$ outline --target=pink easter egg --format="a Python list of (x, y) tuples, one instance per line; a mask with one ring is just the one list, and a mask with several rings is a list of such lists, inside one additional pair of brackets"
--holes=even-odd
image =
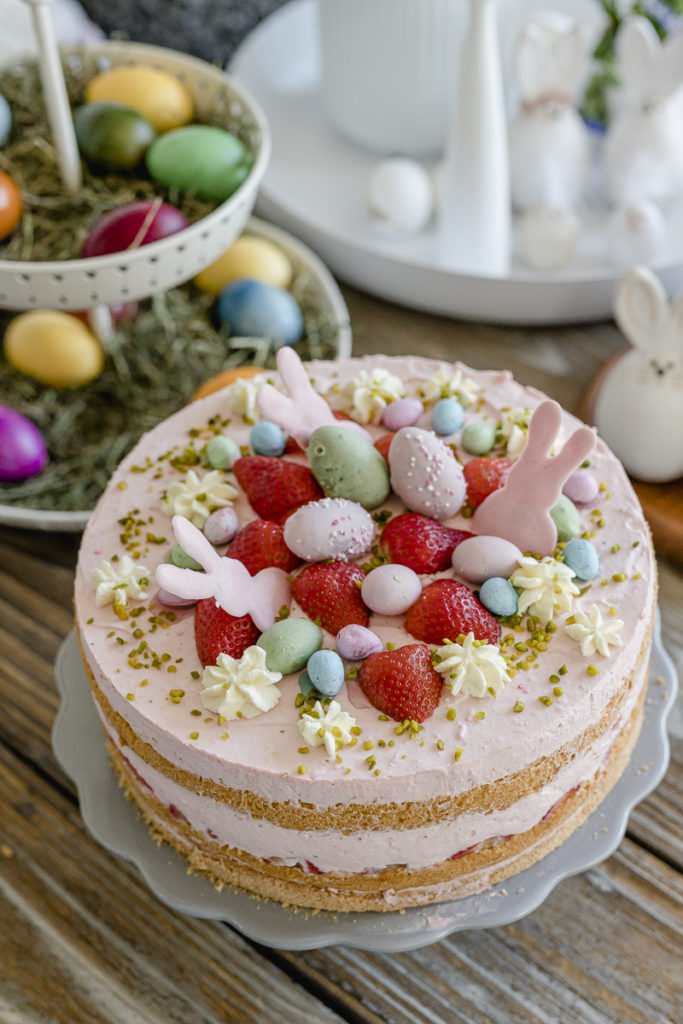
[(457, 574), (470, 582), (481, 583), (492, 577), (509, 578), (518, 566), (519, 559), (523, 558), (523, 553), (511, 542), (499, 537), (483, 535), (466, 538), (453, 550), (452, 565)]
[(375, 532), (374, 521), (368, 512), (359, 503), (343, 498), (325, 498), (300, 507), (288, 518), (284, 526), (284, 540), (288, 548), (299, 557), (309, 562), (318, 562), (328, 559), (352, 559), (361, 555), (371, 547)]
[(599, 492), (599, 485), (594, 475), (590, 471), (579, 469), (569, 475), (562, 489), (563, 494), (576, 504), (582, 505), (594, 503), (598, 496)]
[(378, 635), (371, 630), (359, 624), (352, 623), (342, 628), (337, 635), (335, 643), (337, 651), (342, 658), (353, 661), (362, 660), (374, 653), (380, 652), (383, 648), (382, 641)]
[(382, 417), (382, 423), (387, 430), (394, 431), (414, 425), (425, 411), (422, 402), (416, 398), (406, 397), (390, 403), (384, 410)]
[(364, 579), (361, 589), (361, 596), (367, 607), (378, 614), (390, 616), (403, 614), (417, 601), (422, 591), (422, 584), (419, 576), (409, 567), (398, 564), (384, 564), (370, 571)]
[(155, 201), (144, 200), (125, 205), (109, 212), (100, 219), (86, 237), (82, 247), (81, 255), (85, 258), (112, 254), (160, 240), (185, 229), (190, 224), (182, 212), (169, 204), (161, 203), (154, 212)]
[(48, 461), (47, 450), (42, 435), (36, 426), (19, 412), (5, 405), (0, 405), (0, 480), (8, 482), (18, 482), (40, 473)]

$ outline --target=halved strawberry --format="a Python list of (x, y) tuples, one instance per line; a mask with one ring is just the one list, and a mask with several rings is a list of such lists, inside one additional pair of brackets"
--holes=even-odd
[(375, 708), (399, 721), (410, 719), (421, 723), (432, 715), (440, 700), (443, 684), (442, 678), (432, 665), (430, 648), (425, 644), (419, 643), (405, 646), (392, 651), (374, 653), (364, 660), (357, 675), (361, 689)]
[(378, 450), (388, 464), (389, 449), (396, 433), (395, 431), (383, 435), (374, 442), (374, 446)]
[(249, 615), (238, 617), (230, 615), (219, 606), (213, 598), (207, 598), (198, 602), (195, 608), (195, 641), (198, 657), (204, 667), (215, 664), (220, 653), (225, 653), (236, 659), (241, 658), (245, 650), (256, 643), (261, 633)]
[(309, 502), (321, 499), (324, 495), (310, 469), (306, 466), (281, 458), (255, 455), (241, 457), (234, 463), (233, 470), (240, 485), (245, 492), (254, 511), (263, 519), (281, 524), (295, 509)]
[(258, 519), (249, 523), (236, 534), (226, 553), (228, 557), (241, 561), (253, 576), (266, 567), (276, 567), (288, 572), (295, 568), (301, 560), (289, 550), (284, 540), (283, 527), (276, 523)]
[(366, 574), (360, 567), (354, 564), (335, 562), (327, 564), (318, 564), (305, 567), (294, 579), (292, 585), (292, 595), (309, 618), (318, 620), (323, 628), (335, 635), (340, 629), (350, 624), (358, 624), (367, 627), (369, 620), (369, 612), (361, 597), (360, 586)]
[(443, 579), (434, 582), (425, 587), (417, 601), (408, 611), (405, 624), (407, 631), (420, 640), (440, 646), (445, 639), (455, 640), (459, 634), (473, 633), (476, 639), (497, 643), (500, 639), (501, 629), (499, 622), (479, 601), (466, 585), (455, 580)]
[(480, 456), (472, 459), (464, 465), (464, 473), (467, 484), (467, 504), (474, 510), (492, 493), (504, 485), (512, 464), (505, 459), (486, 456)]
[(408, 566), (419, 574), (429, 574), (447, 570), (451, 565), (451, 557), (454, 549), (461, 541), (474, 535), (467, 531), (450, 528), (428, 517), (415, 513), (404, 513), (390, 520), (383, 530), (380, 541), (380, 546), (389, 556), (390, 561)]

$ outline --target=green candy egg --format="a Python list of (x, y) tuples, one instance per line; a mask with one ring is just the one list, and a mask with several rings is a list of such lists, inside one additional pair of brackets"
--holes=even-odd
[(107, 169), (132, 170), (140, 163), (146, 151), (156, 138), (156, 131), (149, 121), (132, 108), (116, 103), (103, 102), (86, 104), (78, 108), (73, 115), (74, 127), (79, 150), (87, 162)]
[(146, 157), (148, 171), (156, 181), (168, 187), (176, 187), (207, 200), (223, 201), (230, 197), (244, 181), (252, 167), (253, 156), (236, 136), (222, 129), (212, 126), (195, 124), (173, 130), (159, 137), (149, 150)]
[(389, 468), (379, 451), (363, 437), (347, 428), (326, 426), (315, 430), (309, 441), (307, 455), (313, 474), (327, 496), (347, 499), (359, 503), (369, 511), (385, 502), (390, 490)]
[(166, 559), (167, 562), (181, 568), (191, 569), (197, 571), (203, 571), (203, 566), (187, 553), (177, 542), (170, 551)]
[(578, 510), (570, 499), (566, 495), (562, 494), (556, 505), (550, 510), (550, 514), (557, 528), (557, 536), (558, 542), (566, 542), (572, 539), (578, 535), (580, 531), (580, 518)]
[(320, 627), (310, 620), (299, 618), (286, 618), (269, 627), (261, 636), (256, 644), (266, 651), (266, 667), (271, 671), (279, 672), (285, 675), (299, 671), (305, 667), (311, 655), (321, 647), (323, 635)]
[(495, 439), (495, 425), (485, 422), (476, 422), (468, 425), (462, 430), (461, 437), (461, 443), (465, 451), (473, 455), (484, 455), (491, 451), (493, 447)]

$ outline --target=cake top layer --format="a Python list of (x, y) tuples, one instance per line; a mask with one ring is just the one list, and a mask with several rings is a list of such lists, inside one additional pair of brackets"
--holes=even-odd
[[(258, 518), (233, 471), (215, 471), (207, 461), (206, 444), (219, 433), (229, 436), (248, 455), (252, 423), (260, 419), (255, 393), (265, 380), (285, 391), (276, 373), (239, 382), (187, 407), (146, 435), (120, 465), (91, 518), (81, 546), (76, 580), (76, 613), (85, 655), (98, 687), (141, 738), (182, 769), (278, 800), (312, 800), (318, 807), (339, 802), (392, 802), (463, 792), (520, 770), (565, 743), (573, 742), (622, 688), (646, 642), (655, 588), (653, 553), (641, 509), (619, 462), (599, 440), (587, 459), (583, 484), (599, 486), (597, 500), (579, 506), (580, 533), (590, 540), (601, 560), (596, 578), (578, 581), (560, 559), (524, 559), (512, 578), (526, 615), (502, 619), (499, 642), (485, 647), (463, 636), (428, 644), (428, 658), (445, 683), (434, 710), (424, 721), (405, 724), (384, 715), (370, 703), (358, 682), (359, 662), (345, 661), (346, 678), (332, 705), (326, 706), (345, 743), (314, 746), (315, 730), (300, 727), (301, 716), (312, 711), (312, 700), (302, 707), (297, 673), (274, 681), (256, 673), (265, 701), (278, 702), (256, 716), (224, 721), (202, 694), (221, 674), (207, 678), (197, 652), (193, 608), (164, 605), (154, 576), (175, 542), (170, 512), (193, 522), (198, 531), (212, 507), (234, 508), (241, 528)], [(374, 442), (390, 432), (381, 423), (401, 422), (397, 402), (412, 399), (420, 418), (409, 431), (426, 447), (415, 468), (433, 464), (435, 404), (443, 397), (457, 397), (464, 409), (464, 421), (440, 439), (466, 464), (475, 457), (463, 447), (463, 429), (495, 438), (490, 454), (522, 467), (539, 441), (533, 437), (526, 454), (529, 416), (545, 397), (533, 389), (522, 388), (507, 372), (481, 372), (420, 358), (378, 356), (306, 367), (316, 390), (330, 408), (358, 420)], [(357, 519), (358, 549), (368, 547), (363, 531), (375, 525), (369, 549), (348, 559), (368, 570), (382, 566), (381, 531), (406, 510), (429, 513), (419, 502), (432, 501), (429, 480), (412, 487), (412, 477)], [(386, 653), (421, 642), (406, 629), (406, 614), (370, 614), (369, 625)], [(473, 515), (458, 493), (457, 474), (448, 490), (457, 509), (438, 508), (435, 518), (446, 527), (470, 532), (480, 510)], [(580, 424), (563, 411), (548, 476)], [(454, 569), (420, 575), (417, 593), (438, 580), (464, 580)], [(258, 591), (256, 577), (238, 574), (228, 589), (233, 595)], [(306, 441), (305, 418), (286, 408), (291, 433)], [(188, 570), (193, 586), (212, 594), (211, 573)], [(280, 461), (306, 466), (305, 453), (290, 445)], [(474, 566), (462, 566), (474, 592), (482, 554), (475, 549)], [(287, 618), (310, 621), (294, 600)], [(315, 451), (308, 449), (318, 480), (328, 481), (327, 470), (315, 465)], [(322, 648), (335, 649), (335, 635), (323, 631)], [(528, 524), (533, 516), (523, 500), (519, 520)], [(313, 544), (315, 538), (304, 528), (299, 544)], [(407, 572), (400, 586), (414, 586)], [(391, 463), (400, 447), (392, 442)]]

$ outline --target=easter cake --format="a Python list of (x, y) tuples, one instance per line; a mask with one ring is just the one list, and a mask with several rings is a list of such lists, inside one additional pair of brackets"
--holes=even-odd
[(78, 564), (75, 605), (83, 659), (119, 780), (157, 837), (168, 842), (219, 887), (228, 882), (288, 904), (339, 910), (389, 910), (466, 896), (520, 871), (560, 844), (595, 808), (624, 770), (641, 725), (656, 594), (655, 564), (647, 524), (620, 463), (594, 434), (540, 393), (517, 384), (507, 372), (485, 372), (419, 358), (370, 357), (302, 365), (292, 349), (283, 347), (275, 371), (236, 382), (187, 406), (143, 437), (114, 474), (85, 531)]

